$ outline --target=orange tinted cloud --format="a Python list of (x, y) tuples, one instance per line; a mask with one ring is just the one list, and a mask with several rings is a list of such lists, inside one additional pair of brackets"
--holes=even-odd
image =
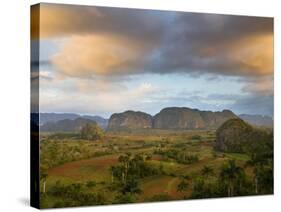
[[(97, 18), (101, 15), (95, 7), (86, 7), (74, 6), (55, 4), (48, 4), (42, 3), (39, 5), (33, 6), (31, 12), (31, 26), (34, 26), (31, 31), (33, 31), (31, 35), (33, 39), (37, 39), (39, 35), (41, 39), (42, 38), (52, 38), (57, 37), (68, 36), (72, 34), (78, 34), (88, 32), (92, 30), (91, 24), (96, 22), (93, 19)], [(40, 30), (38, 26), (35, 29), (35, 27), (39, 21), (40, 25)]]
[(253, 72), (258, 75), (268, 75), (273, 73), (273, 36), (270, 34), (266, 35), (261, 35), (248, 38), (244, 39), (233, 44), (229, 50), (231, 53), (229, 56), (239, 64), (245, 73), (250, 75), (252, 71)]
[(130, 72), (135, 72), (141, 67), (146, 51), (146, 47), (132, 40), (128, 40), (121, 37), (116, 37), (92, 35), (87, 35), (83, 36), (73, 36), (66, 41), (60, 52), (52, 57), (52, 62), (59, 71), (69, 76), (79, 77), (95, 75), (107, 75), (130, 74)]
[[(128, 40), (121, 37), (88, 35), (82, 36), (73, 36), (64, 44), (60, 52), (52, 57), (52, 62), (58, 70), (69, 76), (113, 75), (126, 75), (137, 74), (145, 72), (153, 72), (153, 70), (145, 70), (146, 64), (146, 56), (150, 54), (157, 46), (147, 46), (135, 39)], [(199, 61), (205, 66), (197, 64), (204, 72), (231, 75), (256, 76), (264, 76), (273, 74), (273, 35), (264, 35), (262, 36), (255, 36), (219, 46), (216, 48), (207, 48), (197, 56)], [(215, 61), (208, 64), (204, 64), (205, 60)], [(174, 58), (165, 58), (165, 63)], [(203, 70), (209, 68), (209, 71)]]
[[(214, 68), (218, 68), (218, 73), (223, 72), (227, 74), (227, 71), (229, 71), (229, 75), (261, 76), (272, 75), (273, 73), (273, 34), (266, 34), (264, 35), (255, 35), (244, 38), (231, 42), (220, 45), (219, 43), (217, 47), (207, 49), (200, 53), (202, 60), (206, 59), (215, 60), (218, 59), (217, 63), (218, 64), (213, 64)], [(220, 61), (218, 58), (222, 58)]]

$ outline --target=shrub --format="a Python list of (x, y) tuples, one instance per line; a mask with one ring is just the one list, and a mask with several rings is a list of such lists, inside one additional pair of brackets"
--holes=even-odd
[(201, 140), (202, 137), (199, 135), (194, 135), (190, 138), (193, 140)]
[(95, 187), (96, 186), (96, 182), (94, 181), (88, 181), (86, 184), (87, 187), (90, 188)]

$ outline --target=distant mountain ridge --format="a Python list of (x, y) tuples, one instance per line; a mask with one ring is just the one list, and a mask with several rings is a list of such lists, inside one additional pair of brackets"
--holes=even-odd
[(136, 129), (154, 128), (157, 129), (216, 129), (223, 123), (229, 119), (238, 118), (232, 111), (228, 110), (224, 110), (220, 112), (205, 111), (201, 111), (197, 109), (193, 109), (185, 107), (170, 107), (163, 109), (158, 113), (154, 116), (141, 112), (130, 111), (126, 111), (122, 113), (115, 113), (110, 117), (108, 126), (108, 130)]
[(106, 129), (108, 124), (108, 119), (106, 119), (100, 116), (81, 115), (80, 115), (73, 113), (40, 113), (40, 121), (39, 125), (41, 126), (47, 124), (45, 123), (51, 122), (55, 123), (62, 120), (74, 120), (78, 118), (83, 118), (94, 121), (98, 124), (101, 128)]
[(273, 119), (270, 117), (269, 116), (255, 115), (242, 114), (238, 116), (240, 117), (240, 118), (245, 121), (252, 125), (253, 125), (261, 127), (267, 127), (272, 128), (273, 126)]
[(39, 124), (42, 125), (48, 122), (55, 122), (66, 119), (73, 120), (79, 117), (80, 117), (80, 115), (72, 113), (41, 113), (39, 114), (40, 116)]
[(40, 126), (40, 130), (44, 132), (76, 132), (80, 131), (82, 127), (88, 123), (91, 123), (96, 124), (96, 122), (92, 120), (79, 117), (73, 120), (70, 119), (66, 119), (60, 120), (56, 122), (48, 122)]
[(131, 110), (120, 113), (115, 113), (111, 115), (110, 119), (106, 119), (100, 116), (82, 115), (71, 113), (40, 113), (40, 129), (43, 131), (67, 131), (76, 130), (83, 124), (90, 122), (96, 123), (105, 130), (113, 131), (116, 130), (139, 129), (150, 129), (148, 128), (160, 129), (216, 129), (229, 119), (240, 118), (248, 123), (252, 125), (273, 128), (273, 120), (270, 116), (254, 115), (242, 114), (238, 116), (229, 110), (215, 111), (217, 112), (209, 111), (203, 111), (186, 107), (168, 107), (163, 109), (154, 116), (140, 111), (133, 111)]

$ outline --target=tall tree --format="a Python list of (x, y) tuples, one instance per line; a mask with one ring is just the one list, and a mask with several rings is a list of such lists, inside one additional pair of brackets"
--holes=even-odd
[(244, 174), (244, 172), (242, 168), (236, 165), (236, 164), (235, 160), (230, 160), (225, 164), (223, 165), (220, 173), (220, 177), (223, 182), (226, 183), (227, 187), (227, 192), (229, 197), (234, 196), (235, 192), (235, 188), (239, 183), (239, 182), (242, 178)]
[(214, 171), (212, 167), (206, 165), (202, 168), (201, 172), (203, 176), (207, 178), (214, 174)]
[(44, 182), (43, 183), (43, 193), (46, 193), (46, 183), (48, 175), (47, 168), (45, 166), (41, 165), (40, 170), (40, 181)]
[(177, 191), (182, 193), (188, 189), (189, 185), (187, 181), (186, 180), (182, 180), (178, 185), (177, 187)]

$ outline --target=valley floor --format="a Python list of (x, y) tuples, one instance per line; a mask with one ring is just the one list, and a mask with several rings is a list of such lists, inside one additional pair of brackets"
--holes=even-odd
[[(243, 185), (247, 186), (249, 183), (249, 189), (244, 193), (237, 193), (237, 195), (250, 195), (255, 193), (250, 183), (253, 176), (253, 167), (246, 165), (249, 158), (247, 154), (231, 153), (223, 153), (215, 151), (213, 147), (215, 138), (215, 131), (172, 131), (166, 132), (156, 131), (158, 132), (143, 133), (139, 132), (135, 134), (126, 133), (114, 134), (107, 133), (103, 139), (99, 141), (94, 141), (80, 140), (74, 137), (69, 136), (65, 138), (47, 134), (42, 136), (41, 141), (41, 153), (40, 157), (41, 163), (41, 173), (46, 173), (41, 180), (41, 208), (47, 208), (69, 206), (108, 204), (136, 202), (189, 199), (196, 198), (228, 196), (228, 194), (222, 191), (221, 193), (211, 192), (209, 196), (200, 195), (193, 191), (199, 186), (199, 181), (203, 179), (205, 187), (210, 188), (214, 186), (220, 176), (221, 168), (227, 161), (234, 159), (238, 167), (243, 167), (248, 178), (248, 182)], [(123, 155), (128, 155), (129, 160), (128, 164), (141, 164), (142, 170), (148, 170), (146, 174), (134, 175), (130, 175), (128, 170), (123, 171), (122, 166), (123, 162), (119, 158)], [(139, 163), (133, 163), (135, 154), (145, 156), (145, 159)], [(84, 199), (80, 201), (76, 198), (75, 193), (84, 195)], [(134, 178), (128, 189), (130, 176)], [(211, 171), (204, 173), (207, 166)], [(125, 172), (128, 180), (123, 180)], [(112, 171), (115, 166), (116, 172)]]

